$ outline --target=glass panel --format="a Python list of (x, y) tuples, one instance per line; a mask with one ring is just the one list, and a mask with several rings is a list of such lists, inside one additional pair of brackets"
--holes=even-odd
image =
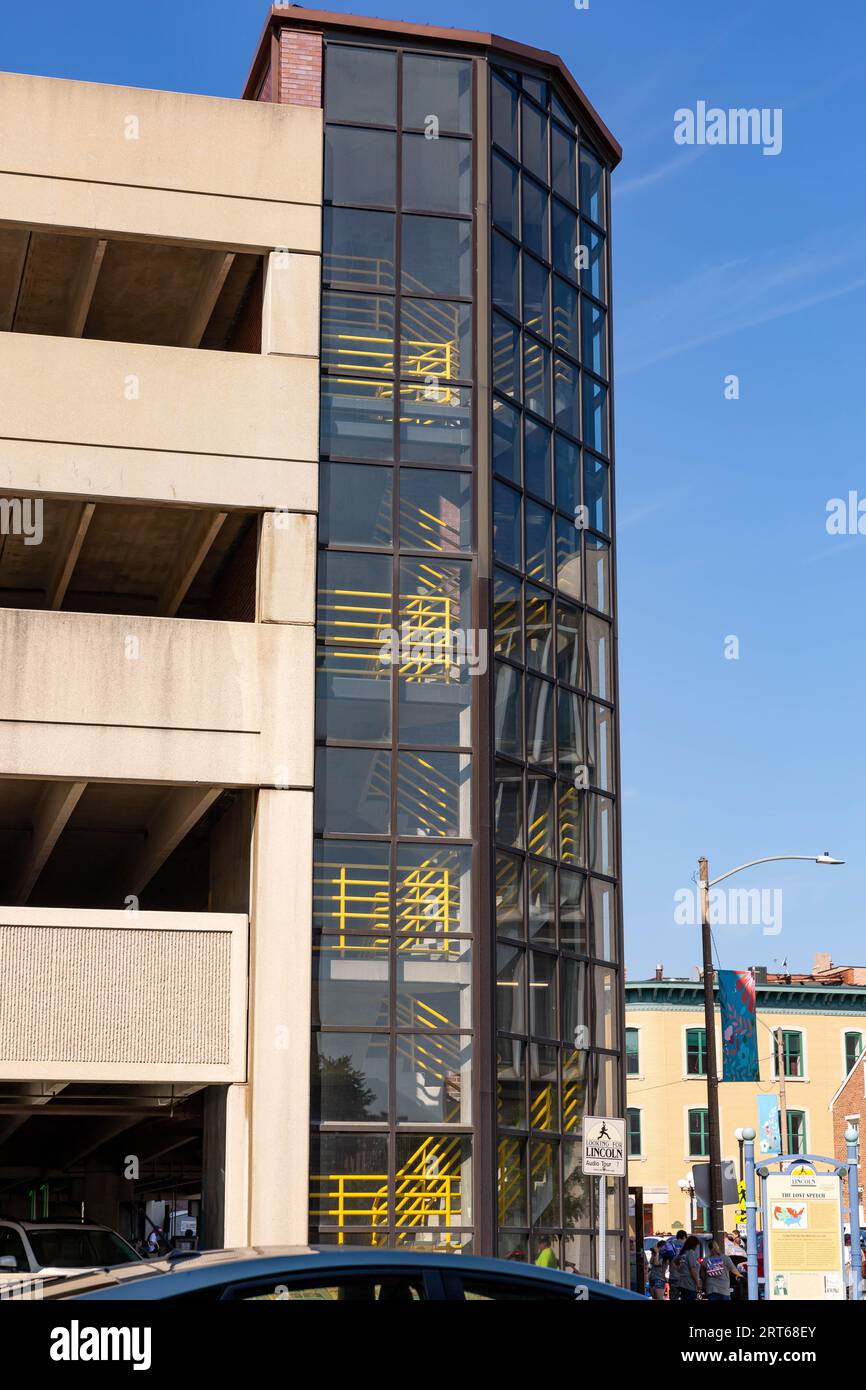
[(576, 202), (576, 141), (557, 127), (552, 126), (552, 179), (554, 191), (572, 203)]
[(518, 569), (521, 568), (520, 519), (521, 498), (519, 493), (510, 488), (494, 482), (493, 495), (494, 550), (496, 558)]
[(320, 454), (325, 457), (336, 456), (384, 461), (393, 457), (393, 393), (390, 387), (374, 381), (367, 382), (347, 378), (323, 377), (321, 383), (321, 421)]
[(395, 282), (395, 216), (391, 213), (329, 207), (324, 212), (323, 245), (323, 279), (369, 290), (393, 289)]
[(529, 417), (525, 417), (524, 426), (524, 487), (547, 501), (552, 501), (550, 457), (551, 430), (546, 426), (536, 422)]
[(523, 648), (521, 628), (521, 585), (520, 580), (497, 568), (494, 573), (494, 594), (493, 605), (494, 627), (494, 652), (520, 662), (523, 658)]
[(404, 377), (421, 376), (429, 383), (431, 379), (451, 380), (472, 376), (471, 306), (462, 303), (403, 298), (401, 308), (400, 372)]
[(520, 415), (518, 411), (498, 398), (493, 399), (493, 467), (495, 472), (519, 485), (521, 480), (520, 469)]
[(556, 993), (556, 959), (553, 955), (532, 951), (530, 955), (530, 972), (529, 989), (530, 1011), (530, 1028), (533, 1036), (554, 1038), (558, 1037), (558, 1007)]
[(469, 297), (472, 293), (472, 222), (404, 214), (402, 220), (401, 287), (404, 292), (439, 295)]
[(586, 792), (577, 790), (572, 783), (559, 782), (557, 786), (559, 805), (560, 835), (559, 846), (559, 857), (564, 863), (577, 867), (586, 867), (586, 859), (584, 840), (585, 802)]
[[(588, 936), (586, 918), (586, 880), (584, 876), (562, 868), (559, 872), (560, 886), (560, 944), (562, 948), (576, 951), (583, 954), (588, 954)], [(567, 1041), (575, 1041), (573, 1034), (565, 1027), (563, 1035)]]
[(525, 1128), (527, 1124), (526, 1093), (526, 1044), (520, 1040), (501, 1038), (497, 1044), (497, 1122), (500, 1127)]
[(400, 387), (400, 448), (402, 461), (450, 465), (468, 465), (472, 461), (471, 410), (471, 392), (467, 389), (437, 386), (434, 378), (432, 383)]
[(425, 938), (414, 935), (398, 942), (396, 960), (396, 1022), (398, 1027), (424, 1030), (467, 1029), (472, 1026), (471, 1005), (471, 947), (467, 941), (441, 935)]
[(396, 137), (394, 133), (341, 127), (325, 127), (324, 194), (326, 202), (373, 206), (394, 207), (396, 202)]
[(529, 935), (534, 943), (556, 947), (556, 896), (555, 869), (551, 866), (530, 859), (529, 864), (529, 893), (528, 916)]
[(596, 967), (594, 971), (595, 981), (595, 1045), (615, 1050), (620, 1046), (616, 972), (609, 969)]
[(494, 152), (492, 156), (491, 171), (491, 201), (493, 222), (517, 241), (520, 237), (518, 189), (518, 169), (509, 161)]
[(403, 208), (470, 215), (472, 208), (472, 185), (471, 142), (460, 139), (427, 139), (421, 135), (403, 135)]
[(438, 129), (471, 134), (472, 122), (472, 64), (468, 61), (406, 53), (403, 60), (403, 123), (405, 127), (429, 127), (432, 115), (438, 122)]
[[(589, 1225), (591, 1220), (590, 1205), (590, 1179), (584, 1176), (581, 1169), (582, 1161), (582, 1145), (573, 1140), (565, 1140), (562, 1145), (563, 1161), (563, 1223), (568, 1226)], [(578, 1237), (566, 1241), (567, 1253), (566, 1258), (576, 1263), (579, 1271), (589, 1275), (589, 1237)], [(586, 1243), (585, 1251), (578, 1252), (575, 1247), (582, 1242)]]
[(590, 798), (589, 830), (590, 842), (590, 866), (593, 871), (611, 876), (615, 875), (614, 816), (613, 803), (610, 799), (591, 793)]
[(397, 873), (396, 896), (397, 931), (400, 937), (415, 937), (422, 933), (429, 937), (435, 933), (446, 937), (454, 933), (470, 933), (472, 929), (471, 878), (471, 851), (468, 847), (430, 844), (419, 845), (399, 844), (397, 850)]
[(558, 348), (566, 351), (576, 358), (578, 357), (578, 295), (576, 289), (555, 275), (553, 290), (553, 331), (554, 345)]
[(589, 1015), (587, 977), (589, 966), (568, 956), (561, 956), (560, 967), (562, 986), (562, 1037), (565, 1042), (578, 1046), (588, 1041)]
[(531, 1221), (533, 1226), (560, 1226), (559, 1179), (559, 1163), (558, 1144), (533, 1140), (530, 1144), (530, 1167)]
[(611, 668), (612, 652), (611, 625), (599, 618), (587, 613), (586, 622), (586, 648), (587, 670), (590, 693), (612, 702), (613, 694)]
[[(448, 1235), (452, 1228), (472, 1221), (471, 1139), (467, 1136), (454, 1134), (400, 1134), (396, 1136), (395, 1218), (399, 1247), (424, 1250), (466, 1248), (462, 1234)], [(406, 1228), (405, 1244), (399, 1233), (401, 1227)]]
[(581, 611), (567, 604), (557, 602), (557, 674), (560, 681), (578, 687), (582, 686), (582, 673), (580, 636), (582, 617)]
[(583, 436), (586, 446), (606, 455), (608, 451), (607, 403), (608, 388), (584, 373), (583, 380)]
[(516, 398), (520, 398), (520, 333), (517, 328), (499, 315), (494, 312), (492, 327), (492, 353), (493, 385), (504, 394)]
[(349, 121), (359, 125), (369, 124), (396, 125), (396, 89), (397, 85), (396, 54), (388, 51), (359, 47), (345, 47), (328, 43), (325, 50), (325, 119)]
[(573, 118), (555, 93), (551, 93), (551, 111), (570, 131), (574, 129), (575, 123)]
[(390, 548), (392, 541), (392, 511), (393, 469), (356, 464), (322, 463), (319, 469), (319, 541), (325, 544), (356, 544)]
[(596, 879), (591, 879), (591, 909), (593, 929), (593, 944), (595, 955), (602, 959), (617, 960), (615, 927), (615, 886)]
[(491, 85), (491, 120), (493, 140), (517, 158), (518, 154), (517, 122), (518, 100), (517, 93), (505, 82), (493, 74)]
[(599, 299), (605, 300), (605, 275), (604, 260), (605, 238), (581, 220), (580, 229), (581, 244), (580, 267), (580, 282), (582, 289), (586, 290)]
[(390, 557), (371, 554), (332, 551), (319, 553), (316, 621), (318, 638), (329, 643), (343, 644), (348, 648), (365, 650), (378, 657), (384, 640), (383, 630), (391, 627), (391, 600), (392, 564)]
[(525, 503), (526, 561), (526, 575), (537, 582), (553, 585), (551, 554), (552, 524), (552, 513), (542, 506), (527, 499)]
[(523, 242), (525, 249), (531, 251), (544, 260), (550, 260), (550, 249), (548, 225), (548, 214), (549, 194), (532, 179), (524, 176), (522, 181), (523, 201)]
[(333, 1025), (366, 1028), (387, 1027), (389, 1022), (389, 938), (336, 935), (315, 936), (312, 955), (312, 1004), (314, 1025)]
[(577, 218), (573, 211), (554, 197), (552, 204), (552, 257), (554, 269), (572, 280), (577, 280)]
[(433, 1034), (428, 1031), (420, 1035), (398, 1034), (395, 1040), (396, 1064), (396, 1096), (395, 1107), (397, 1123), (467, 1124), (471, 1122), (471, 1090), (470, 1086), (471, 1040), (451, 1034)]
[(521, 673), (514, 668), (497, 662), (495, 666), (495, 690), (494, 713), (495, 746), (497, 751), (517, 758), (523, 757), (523, 728), (521, 694)]
[(578, 368), (558, 356), (555, 360), (554, 375), (554, 409), (557, 428), (575, 436), (579, 436), (579, 411), (580, 397)]
[(526, 1029), (525, 1018), (525, 951), (516, 947), (500, 944), (497, 948), (497, 981), (496, 1000), (497, 1028), (500, 1032), (515, 1033), (524, 1033)]
[(524, 402), (528, 408), (547, 419), (551, 419), (551, 375), (550, 350), (529, 336), (524, 334)]
[(598, 1115), (619, 1115), (619, 1086), (618, 1082), (619, 1066), (618, 1058), (604, 1057), (598, 1054), (593, 1054), (592, 1062), (596, 1072), (595, 1098), (593, 1102), (594, 1108), (591, 1113)]
[(557, 694), (558, 767), (560, 772), (575, 772), (585, 764), (585, 750), (583, 734), (583, 714), (581, 697), (561, 687)]
[(549, 271), (531, 256), (523, 255), (523, 321), (533, 332), (549, 339), (551, 334), (549, 299)]
[[(386, 1135), (365, 1133), (343, 1134), (315, 1132), (311, 1138), (311, 1197), (310, 1214), (313, 1227), (371, 1226), (388, 1218), (388, 1139)], [(358, 1234), (357, 1240), (366, 1244), (372, 1243), (371, 1236)], [(350, 1236), (347, 1243), (354, 1243)]]
[(318, 647), (316, 654), (316, 738), (362, 742), (389, 742), (391, 734), (391, 671), (382, 665), (378, 652), (350, 641), (337, 647)]
[(527, 779), (528, 813), (528, 847), (531, 853), (551, 858), (555, 858), (555, 833), (554, 784), (552, 780), (546, 777), (530, 774)]
[(580, 450), (577, 446), (557, 434), (555, 444), (556, 502), (558, 507), (569, 514), (574, 518), (578, 517), (581, 502), (580, 487)]
[(317, 1033), (313, 1035), (312, 1066), (312, 1114), (318, 1120), (336, 1122), (382, 1121), (387, 1119), (389, 1106), (388, 1055), (389, 1035), (365, 1032), (341, 1033)]
[(314, 847), (313, 928), (343, 933), (356, 931), (381, 933), (390, 931), (389, 882), (389, 852), (387, 844), (353, 841), (315, 840)]
[(499, 1226), (519, 1226), (527, 1221), (526, 1176), (526, 1141), (508, 1136), (500, 1138), (498, 1148), (497, 1181), (497, 1206)]
[(351, 749), (330, 747), (316, 749), (315, 769), (314, 828), (319, 831), (353, 834), (388, 834), (390, 829), (390, 753), (381, 750)]
[(526, 589), (526, 638), (527, 650), (526, 655), (527, 665), (532, 669), (553, 675), (552, 626), (552, 599), (550, 595), (527, 584)]
[(578, 600), (581, 596), (581, 530), (572, 522), (557, 515), (556, 524), (556, 540), (557, 586), (563, 592)]
[(495, 795), (494, 802), (495, 836), (497, 842), (515, 848), (523, 848), (523, 785), (521, 769), (497, 760), (495, 775)]
[(604, 613), (610, 614), (612, 599), (610, 589), (610, 543), (587, 533), (585, 539), (586, 567), (586, 603)]
[(322, 295), (322, 330), (321, 349), (323, 366), (340, 371), (356, 371), (394, 376), (394, 299), (371, 295), (326, 291)]
[(471, 474), (425, 469), (401, 469), (400, 480), (400, 547), (407, 550), (450, 551), (470, 549), (472, 540)]
[(585, 296), (582, 301), (582, 314), (583, 364), (601, 376), (607, 376), (607, 351), (606, 312)]
[(604, 171), (602, 166), (589, 150), (581, 145), (580, 154), (580, 206), (583, 213), (600, 225), (604, 225)]
[(575, 1051), (567, 1047), (563, 1049), (563, 1132), (580, 1131), (583, 1117), (588, 1107), (588, 1053), (585, 1045)]
[(524, 165), (545, 182), (549, 182), (547, 141), (548, 135), (548, 117), (524, 100), (522, 106), (522, 157)]
[(492, 238), (492, 255), (491, 274), (492, 298), (494, 305), (517, 317), (519, 313), (519, 258), (516, 246), (499, 233), (494, 232)]
[(468, 836), (470, 824), (470, 762), (469, 757), (456, 753), (430, 751), (422, 753), (406, 752), (398, 754), (397, 783), (397, 834), (407, 836)]
[(611, 711), (605, 707), (590, 702), (588, 723), (590, 784), (600, 789), (611, 792), (615, 790), (615, 772), (613, 742), (613, 717)]
[(610, 501), (609, 470), (606, 464), (585, 451), (584, 460), (584, 500), (588, 514), (588, 524), (596, 530), (609, 534), (611, 530), (610, 517)]
[(522, 938), (525, 934), (523, 897), (523, 884), (524, 880), (523, 859), (497, 851), (496, 858), (496, 921), (497, 931), (508, 936)]
[(526, 756), (529, 761), (552, 767), (554, 763), (553, 721), (553, 697), (554, 687), (552, 683), (532, 676), (526, 676)]
[(537, 1131), (557, 1131), (559, 1127), (558, 1047), (546, 1044), (532, 1043), (530, 1049), (530, 1127)]

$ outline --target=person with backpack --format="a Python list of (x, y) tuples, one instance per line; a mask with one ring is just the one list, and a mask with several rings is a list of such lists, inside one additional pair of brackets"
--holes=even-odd
[(663, 1243), (660, 1252), (660, 1258), (665, 1259), (669, 1264), (669, 1279), (670, 1301), (679, 1301), (680, 1297), (681, 1278), (682, 1272), (679, 1261), (683, 1246), (687, 1238), (686, 1230), (680, 1230), (675, 1237), (671, 1237)]
[(696, 1236), (690, 1234), (682, 1243), (679, 1253), (675, 1258), (671, 1267), (671, 1279), (676, 1274), (678, 1292), (677, 1301), (697, 1301), (701, 1286), (699, 1242)]

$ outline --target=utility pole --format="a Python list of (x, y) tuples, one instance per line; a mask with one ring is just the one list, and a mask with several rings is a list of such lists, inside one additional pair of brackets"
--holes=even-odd
[(701, 905), (704, 1005), (706, 1042), (708, 1134), (709, 1142), (710, 1222), (713, 1237), (723, 1250), (725, 1230), (722, 1191), (721, 1155), (715, 1023), (714, 976), (712, 960), (712, 943), (709, 919), (709, 874), (707, 858), (701, 857), (698, 864), (698, 875)]
[(784, 1061), (784, 1041), (782, 1028), (778, 1027), (775, 1030), (776, 1055), (780, 1097), (780, 1150), (783, 1154), (788, 1151), (788, 1137), (785, 1070)]

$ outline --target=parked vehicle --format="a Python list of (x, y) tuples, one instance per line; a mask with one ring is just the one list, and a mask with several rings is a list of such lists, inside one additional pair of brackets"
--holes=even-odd
[(142, 1264), (141, 1257), (122, 1237), (109, 1228), (98, 1224), (54, 1221), (17, 1221), (0, 1219), (0, 1287), (20, 1281), (20, 1275), (38, 1275), (42, 1278), (85, 1272), (90, 1270), (121, 1265)]
[(43, 1287), (41, 1299), (110, 1300), (155, 1300), (193, 1298), (196, 1302), (279, 1301), (491, 1301), (508, 1300), (605, 1301), (643, 1298), (632, 1291), (562, 1271), (511, 1261), (450, 1254), (329, 1247), (307, 1248), (291, 1247), (266, 1250), (247, 1249), (178, 1255), (132, 1267), (103, 1270), (86, 1275), (54, 1280)]

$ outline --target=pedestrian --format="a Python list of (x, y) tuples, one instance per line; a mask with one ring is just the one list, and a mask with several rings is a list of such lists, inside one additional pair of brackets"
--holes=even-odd
[(535, 1261), (536, 1266), (557, 1269), (559, 1268), (558, 1262), (552, 1246), (550, 1237), (545, 1235), (539, 1236), (539, 1253)]
[(704, 1290), (709, 1301), (731, 1301), (731, 1275), (736, 1281), (741, 1277), (737, 1268), (730, 1256), (722, 1253), (719, 1244), (713, 1240), (710, 1247), (710, 1253), (704, 1260), (702, 1272)]
[(668, 1270), (666, 1260), (662, 1253), (664, 1241), (659, 1240), (652, 1249), (649, 1262), (648, 1278), (651, 1300), (656, 1301), (664, 1301)]
[(697, 1301), (701, 1285), (699, 1249), (699, 1242), (696, 1236), (690, 1234), (683, 1243), (679, 1254), (675, 1259), (671, 1271), (672, 1278), (676, 1268), (679, 1301)]
[(669, 1281), (670, 1301), (680, 1301), (683, 1278), (685, 1274), (685, 1270), (681, 1263), (682, 1250), (687, 1238), (687, 1233), (683, 1229), (677, 1233), (673, 1241), (666, 1242), (663, 1247), (663, 1252), (669, 1261)]

